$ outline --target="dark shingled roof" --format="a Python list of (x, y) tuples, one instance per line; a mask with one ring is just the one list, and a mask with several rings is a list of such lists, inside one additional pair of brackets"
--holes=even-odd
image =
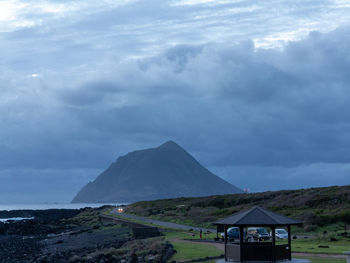
[(216, 225), (221, 225), (244, 226), (271, 226), (275, 225), (276, 226), (297, 225), (302, 223), (301, 221), (295, 220), (267, 210), (260, 207), (254, 207), (246, 211), (239, 212), (227, 218), (218, 221), (213, 224)]

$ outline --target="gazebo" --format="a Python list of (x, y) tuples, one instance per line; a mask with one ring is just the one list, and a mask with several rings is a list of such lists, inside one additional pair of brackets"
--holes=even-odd
[[(266, 261), (273, 262), (285, 260), (291, 260), (291, 225), (301, 225), (301, 222), (267, 210), (260, 207), (254, 207), (246, 211), (239, 212), (227, 218), (218, 221), (213, 224), (217, 226), (217, 232), (225, 232), (225, 261), (232, 261), (241, 262), (248, 261)], [(267, 242), (246, 242), (244, 236), (244, 227), (267, 227), (271, 228), (271, 241)], [(276, 244), (276, 238), (275, 233), (276, 227), (287, 227), (288, 231), (288, 244)], [(227, 231), (229, 227), (239, 227), (239, 242), (228, 242), (228, 238)]]

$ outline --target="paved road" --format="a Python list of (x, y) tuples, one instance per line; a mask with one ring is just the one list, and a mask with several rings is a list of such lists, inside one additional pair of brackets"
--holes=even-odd
[(173, 223), (169, 222), (161, 221), (145, 217), (142, 217), (124, 213), (119, 213), (117, 209), (115, 209), (110, 212), (113, 214), (115, 214), (126, 219), (131, 219), (138, 220), (142, 221), (146, 223), (150, 223), (156, 225), (168, 228), (172, 228), (184, 230), (188, 231), (188, 230), (192, 229), (196, 231), (198, 231), (201, 229), (202, 229), (203, 233), (208, 231), (211, 232), (216, 232), (216, 230), (215, 229), (211, 229), (201, 228), (191, 226)]

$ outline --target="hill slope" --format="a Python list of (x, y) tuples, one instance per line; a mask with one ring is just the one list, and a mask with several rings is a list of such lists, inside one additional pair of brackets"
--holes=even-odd
[(345, 223), (350, 225), (350, 185), (346, 186), (337, 186), (318, 188), (257, 193), (213, 196), (194, 198), (182, 198), (133, 203), (126, 207), (126, 212), (142, 216), (150, 216), (160, 220), (175, 222), (187, 222), (188, 224), (210, 228), (212, 222), (231, 215), (236, 212), (248, 209), (254, 206), (261, 206), (279, 213), (302, 220), (306, 231), (312, 231), (319, 228), (324, 228), (332, 225), (333, 229), (343, 230)]
[(143, 200), (150, 200), (179, 197), (186, 196), (186, 197), (205, 196), (219, 194), (240, 193), (243, 191), (232, 185), (215, 175), (205, 168), (180, 146), (173, 142), (169, 141), (156, 148), (149, 149), (131, 152), (124, 156), (118, 158), (110, 167), (97, 177), (95, 181), (84, 186), (72, 201), (76, 203), (85, 203), (92, 202), (96, 203), (109, 202), (133, 202)]

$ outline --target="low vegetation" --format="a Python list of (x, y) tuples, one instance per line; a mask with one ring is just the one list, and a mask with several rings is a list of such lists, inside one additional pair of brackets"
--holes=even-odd
[(61, 222), (69, 226), (79, 226), (94, 227), (92, 226), (100, 225), (100, 214), (103, 213), (109, 213), (112, 209), (112, 207), (108, 206), (103, 206), (99, 208), (88, 208), (90, 207), (84, 208), (79, 210), (79, 213), (71, 217), (66, 219), (62, 219)]
[(320, 257), (308, 257), (302, 256), (304, 257), (296, 257), (294, 258), (301, 259), (306, 259), (310, 261), (312, 263), (346, 263), (346, 261), (345, 259), (341, 259), (325, 257), (324, 258)]
[(106, 249), (98, 250), (83, 257), (84, 260), (89, 260), (99, 258), (103, 258), (107, 257), (110, 262), (122, 262), (120, 261), (129, 262), (146, 262), (150, 261), (159, 262), (165, 262), (172, 257), (174, 252), (173, 247), (164, 237), (155, 237), (157, 238), (152, 238), (137, 240), (133, 240), (129, 241), (124, 244), (119, 248), (110, 248)]
[(297, 232), (307, 232), (340, 231), (344, 232), (345, 224), (350, 224), (350, 186), (316, 188), (296, 190), (288, 190), (272, 192), (245, 194), (226, 195), (194, 198), (181, 198), (139, 202), (127, 206), (126, 212), (142, 216), (146, 216), (161, 220), (209, 228), (213, 227), (212, 222), (230, 215), (236, 212), (241, 211), (256, 206), (261, 206), (281, 214), (302, 220), (304, 223), (303, 229), (297, 229)]

